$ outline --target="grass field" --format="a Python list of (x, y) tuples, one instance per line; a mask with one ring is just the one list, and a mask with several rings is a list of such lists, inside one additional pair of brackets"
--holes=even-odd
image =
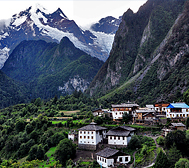
[(64, 115), (69, 115), (74, 114), (78, 112), (80, 112), (80, 110), (68, 111), (64, 110), (66, 111), (62, 110), (64, 111), (60, 111), (59, 113), (64, 113)]
[[(52, 124), (57, 124), (61, 122), (63, 124), (67, 123), (66, 122), (65, 120), (61, 120), (59, 121), (52, 121)], [(73, 123), (84, 122), (82, 119), (80, 120), (73, 120)]]
[(52, 149), (51, 147), (47, 153), (46, 151), (47, 156), (49, 159), (48, 163), (47, 161), (42, 162), (44, 163), (39, 164), (39, 168), (49, 167), (53, 167), (54, 162), (55, 164), (55, 159), (53, 155), (55, 153), (56, 147), (52, 147)]

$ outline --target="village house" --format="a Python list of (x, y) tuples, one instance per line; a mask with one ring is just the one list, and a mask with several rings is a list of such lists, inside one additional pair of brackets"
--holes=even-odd
[(182, 123), (170, 123), (172, 124), (168, 127), (170, 128), (164, 128), (162, 129), (164, 137), (165, 135), (166, 137), (168, 133), (173, 131), (176, 130), (181, 130), (182, 131), (186, 129), (186, 126)]
[(127, 114), (133, 115), (133, 113), (134, 113), (137, 108), (138, 110), (139, 105), (138, 104), (127, 102), (129, 103), (125, 103), (114, 105), (112, 105), (112, 113), (113, 121), (118, 121), (123, 119), (123, 114), (125, 113), (129, 113)]
[(131, 156), (122, 152), (118, 150), (109, 148), (106, 148), (102, 150), (97, 153), (96, 152), (97, 157), (97, 161), (99, 165), (106, 168), (111, 167), (115, 167), (113, 166), (123, 164), (125, 165), (130, 162), (131, 158)]
[(170, 105), (167, 103), (158, 103), (156, 104), (155, 105), (155, 110), (157, 111), (157, 115), (166, 115), (166, 107)]
[(187, 128), (186, 127), (183, 123), (171, 123), (170, 128), (173, 130), (179, 130), (183, 131)]
[(97, 145), (102, 142), (103, 142), (103, 139), (106, 138), (106, 133), (107, 128), (95, 125), (97, 124), (93, 122), (92, 122), (88, 125), (80, 128), (78, 133), (78, 146), (80, 149), (95, 150), (97, 149)]
[(112, 118), (112, 114), (110, 110), (106, 109), (99, 108), (94, 110), (93, 109), (92, 113), (94, 117), (98, 116), (101, 117), (105, 117), (105, 115), (106, 115), (111, 118)]
[(120, 126), (115, 128), (114, 128), (108, 131), (106, 135), (108, 138), (108, 144), (111, 145), (118, 146), (116, 145), (121, 146), (127, 146), (131, 139), (131, 138), (134, 134), (136, 130), (137, 129), (131, 128), (133, 127), (124, 126)]
[(76, 138), (77, 140), (78, 135), (76, 131), (75, 130), (73, 131), (68, 133), (68, 139), (72, 140), (73, 142)]
[(154, 105), (146, 105), (146, 108), (150, 110), (155, 110), (155, 109)]
[(166, 118), (175, 119), (181, 119), (189, 117), (189, 106), (187, 104), (179, 102), (175, 103), (171, 103), (168, 107), (167, 105), (166, 112)]
[(152, 108), (153, 109), (149, 108), (151, 109), (147, 108), (141, 108), (137, 109), (134, 116), (133, 117), (133, 122), (135, 122), (141, 124), (145, 123), (147, 124), (151, 124), (155, 122), (156, 118), (156, 111)]

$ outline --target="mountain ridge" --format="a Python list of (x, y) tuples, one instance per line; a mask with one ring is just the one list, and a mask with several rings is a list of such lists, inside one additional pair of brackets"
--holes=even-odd
[(112, 17), (103, 18), (104, 23), (109, 25), (109, 29), (107, 26), (98, 30), (91, 29), (85, 30), (80, 27), (76, 24), (74, 20), (69, 20), (67, 16), (66, 16), (59, 7), (54, 13), (50, 13), (41, 6), (36, 4), (36, 7), (32, 6), (21, 12), (17, 14), (13, 15), (8, 24), (8, 23), (2, 25), (0, 31), (0, 53), (2, 53), (0, 56), (0, 68), (2, 68), (4, 63), (12, 51), (21, 41), (26, 40), (40, 40), (38, 39), (44, 40), (48, 42), (59, 42), (66, 35), (74, 44), (78, 48), (79, 48), (94, 57), (96, 57), (101, 60), (105, 61), (109, 55), (115, 32), (118, 28), (112, 21), (112, 20), (116, 20), (116, 25), (120, 22), (121, 18), (117, 19)]
[[(112, 99), (116, 94), (120, 95), (128, 91), (134, 94), (131, 99), (140, 103), (145, 103), (167, 101), (172, 101), (177, 94), (178, 97), (187, 89), (187, 85), (183, 88), (179, 87), (174, 84), (175, 88), (171, 87), (174, 90), (167, 89), (166, 94), (162, 92), (160, 88), (165, 88), (166, 84), (164, 82), (165, 78), (170, 72), (163, 69), (168, 68), (172, 71), (174, 71), (176, 67), (174, 68), (176, 62), (182, 57), (178, 49), (176, 57), (171, 61), (165, 60), (163, 52), (165, 50), (165, 46), (175, 46), (169, 41), (173, 37), (175, 25), (184, 24), (186, 31), (188, 26), (186, 26), (187, 20), (185, 22), (181, 22), (181, 17), (183, 14), (183, 9), (184, 3), (186, 8), (188, 1), (178, 1), (161, 1), (148, 0), (146, 4), (145, 4), (139, 9), (138, 14), (133, 14), (131, 10), (128, 10), (123, 16), (122, 21), (116, 34), (112, 49), (109, 57), (101, 69), (97, 74), (91, 84), (87, 93), (94, 96), (100, 97), (106, 95), (100, 99)], [(141, 30), (141, 34), (136, 41), (135, 45), (129, 46), (135, 42), (133, 41), (129, 45), (131, 37), (133, 35), (132, 30), (129, 30), (129, 26), (133, 26), (131, 22), (137, 23), (137, 19), (140, 19), (141, 13), (145, 13), (149, 13), (149, 18), (148, 16), (142, 29), (136, 26), (132, 29), (138, 30)], [(172, 62), (172, 68), (166, 65), (166, 62)], [(183, 48), (188, 48), (183, 46), (182, 41), (177, 41)], [(182, 50), (183, 56), (188, 53)], [(176, 33), (184, 34), (180, 30)], [(135, 20), (135, 16), (140, 17)], [(188, 37), (186, 34), (185, 36), (186, 40)], [(135, 79), (134, 81), (130, 80), (133, 78)], [(134, 18), (134, 21), (130, 18)], [(174, 76), (178, 76), (179, 73)]]
[(59, 44), (52, 42), (48, 43), (42, 40), (35, 41), (37, 40), (22, 41), (13, 51), (7, 60), (2, 70), (5, 74), (11, 78), (20, 82), (27, 86), (30, 93), (30, 98), (35, 98), (40, 97), (46, 99), (56, 96), (71, 94), (75, 90), (79, 91), (80, 90), (84, 92), (87, 88), (95, 75), (100, 68), (104, 62), (96, 58), (86, 54), (85, 52), (75, 47), (73, 43), (66, 37), (64, 37)]

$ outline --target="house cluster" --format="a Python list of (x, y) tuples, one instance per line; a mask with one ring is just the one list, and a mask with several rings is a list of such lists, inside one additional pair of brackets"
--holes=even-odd
[(181, 120), (186, 118), (189, 117), (189, 106), (185, 103), (181, 102), (166, 104), (161, 104), (149, 105), (145, 105), (147, 106), (142, 108), (138, 106), (140, 105), (134, 103), (128, 102), (129, 103), (117, 104), (116, 105), (112, 104), (111, 110), (98, 109), (93, 111), (93, 115), (96, 116), (103, 116), (108, 115), (114, 121), (121, 121), (123, 118), (123, 114), (125, 113), (129, 114), (133, 116), (133, 120), (132, 121), (133, 123), (142, 124), (153, 124), (159, 121), (160, 121), (161, 118), (169, 118), (174, 121), (179, 119)]
[[(96, 123), (92, 122), (90, 124), (80, 128), (78, 131), (78, 147), (79, 149), (90, 150), (97, 150), (99, 145), (99, 144), (103, 144), (107, 146), (106, 148), (96, 153), (96, 159), (99, 164), (103, 167), (113, 167), (117, 165), (123, 164), (124, 165), (129, 163), (131, 159), (130, 155), (127, 154), (119, 150), (115, 149), (114, 150), (115, 146), (120, 147), (126, 147), (130, 141), (136, 130), (136, 129), (126, 126), (119, 126), (115, 128), (109, 130), (105, 127), (98, 126)], [(71, 133), (68, 138), (71, 139), (73, 135), (73, 133)]]
[(186, 126), (182, 123), (171, 123), (169, 127), (170, 128), (164, 128), (162, 129), (163, 133), (163, 136), (167, 136), (168, 133), (176, 130), (181, 130), (182, 131), (186, 130)]

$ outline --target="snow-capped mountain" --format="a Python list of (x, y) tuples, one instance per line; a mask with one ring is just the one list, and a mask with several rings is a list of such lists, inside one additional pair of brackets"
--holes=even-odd
[(2, 68), (6, 60), (11, 52), (21, 41), (25, 40), (42, 39), (48, 41), (52, 41), (59, 42), (66, 35), (74, 44), (78, 48), (84, 51), (92, 56), (104, 61), (107, 59), (113, 43), (115, 33), (119, 25), (117, 20), (121, 20), (120, 18), (116, 19), (112, 17), (108, 17), (100, 20), (99, 23), (93, 25), (90, 30), (83, 30), (76, 24), (74, 20), (69, 20), (67, 16), (66, 16), (59, 7), (54, 13), (50, 13), (40, 5), (30, 7), (24, 11), (22, 11), (18, 14), (13, 15), (9, 21), (3, 22), (0, 23), (0, 68)]

